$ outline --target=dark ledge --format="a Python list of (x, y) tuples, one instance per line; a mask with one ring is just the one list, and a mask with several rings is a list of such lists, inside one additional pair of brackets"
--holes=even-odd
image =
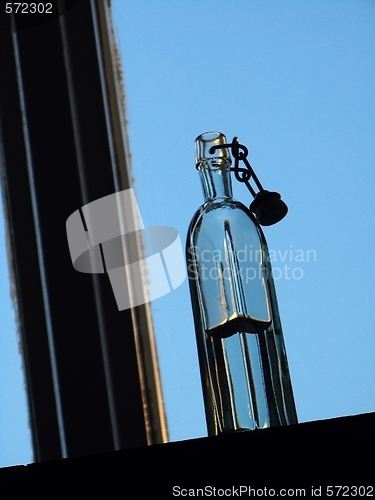
[[(23, 490), (26, 494), (39, 493), (38, 498), (52, 498), (61, 491), (75, 493), (104, 492), (117, 498), (117, 491), (127, 492), (124, 498), (142, 498), (149, 494), (163, 494), (160, 498), (173, 498), (177, 496), (210, 496), (240, 496), (239, 487), (263, 488), (263, 494), (257, 496), (268, 496), (265, 487), (277, 497), (281, 488), (304, 488), (306, 498), (311, 496), (311, 487), (315, 488), (315, 496), (327, 497), (326, 485), (351, 487), (355, 485), (367, 487), (360, 496), (374, 496), (375, 492), (371, 488), (375, 479), (373, 454), (374, 444), (375, 413), (304, 423), (285, 427), (206, 438), (202, 438), (100, 454), (0, 469), (0, 480), (3, 490), (17, 492)], [(336, 490), (332, 496), (340, 496), (346, 491), (353, 494), (354, 490)], [(241, 497), (251, 496), (248, 491), (243, 490)], [(199, 491), (195, 488), (209, 488)]]

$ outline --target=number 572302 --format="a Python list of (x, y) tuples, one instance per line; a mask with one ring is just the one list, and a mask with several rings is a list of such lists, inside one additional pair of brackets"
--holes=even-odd
[(7, 2), (5, 8), (5, 12), (9, 14), (13, 13), (32, 14), (37, 13), (41, 14), (46, 13), (52, 13), (52, 3), (45, 3), (41, 2), (37, 3), (25, 3), (11, 2)]

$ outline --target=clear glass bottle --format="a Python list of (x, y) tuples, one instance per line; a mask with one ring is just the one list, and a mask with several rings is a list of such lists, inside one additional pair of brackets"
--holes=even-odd
[(262, 231), (254, 216), (243, 204), (233, 199), (230, 172), (231, 158), (227, 149), (217, 149), (211, 154), (209, 150), (212, 146), (226, 144), (226, 136), (217, 132), (204, 133), (196, 139), (196, 163), (201, 179), (205, 201), (195, 214), (188, 230), (186, 252), (190, 290), (192, 302), (208, 430), (209, 435), (297, 423), (297, 418), (288, 367), (267, 245)]

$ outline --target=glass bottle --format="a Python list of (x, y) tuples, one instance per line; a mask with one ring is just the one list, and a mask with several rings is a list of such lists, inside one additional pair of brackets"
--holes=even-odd
[(196, 165), (201, 177), (204, 196), (204, 202), (194, 215), (188, 231), (186, 253), (189, 279), (208, 431), (209, 435), (297, 423), (297, 418), (280, 320), (267, 245), (262, 231), (253, 214), (241, 203), (233, 199), (230, 172), (231, 159), (228, 149), (218, 149), (210, 153), (211, 146), (226, 144), (226, 136), (217, 132), (204, 133), (196, 139)]

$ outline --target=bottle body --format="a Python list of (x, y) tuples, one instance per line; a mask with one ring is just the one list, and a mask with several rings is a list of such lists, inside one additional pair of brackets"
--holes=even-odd
[(193, 310), (208, 429), (209, 435), (289, 424), (297, 421), (290, 379), (267, 246), (263, 233), (250, 211), (244, 205), (232, 199), (229, 168), (230, 160), (223, 157), (200, 162), (200, 171), (205, 200), (192, 219), (188, 233), (186, 251), (189, 281)]

